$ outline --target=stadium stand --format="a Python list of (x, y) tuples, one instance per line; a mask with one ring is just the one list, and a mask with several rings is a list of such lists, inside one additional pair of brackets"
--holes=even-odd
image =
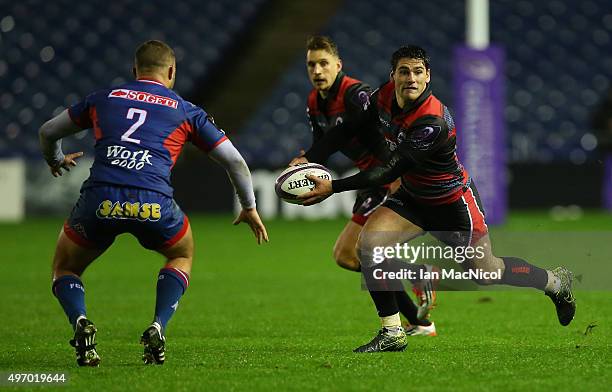
[[(175, 48), (180, 75), (174, 89), (187, 96), (198, 80), (202, 80), (241, 33), (249, 27), (267, 0), (222, 0), (202, 2), (175, 2), (170, 4), (161, 0), (147, 1), (145, 6), (138, 1), (107, 2), (99, 0), (76, 3), (66, 0), (49, 2), (37, 1), (16, 2), (0, 0), (0, 90), (0, 157), (13, 156), (39, 157), (37, 130), (44, 121), (79, 99), (82, 95), (98, 89), (122, 83), (131, 77), (132, 60), (131, 55), (138, 44), (149, 39), (163, 39)], [(91, 149), (92, 139), (84, 132), (66, 141), (68, 148)]]
[[(578, 164), (594, 158), (597, 140), (589, 128), (589, 115), (611, 84), (612, 54), (609, 50), (612, 37), (612, 11), (607, 0), (586, 0), (578, 2), (555, 0), (529, 1), (498, 0), (490, 3), (491, 19), (491, 42), (504, 47), (506, 52), (507, 102), (505, 113), (510, 161), (514, 163), (563, 161)], [(432, 82), (435, 94), (452, 107), (451, 75), (453, 62), (449, 61), (454, 45), (464, 41), (464, 2), (407, 2), (399, 0), (376, 2), (365, 0), (346, 1), (322, 33), (329, 35), (338, 43), (346, 72), (376, 87), (386, 80), (389, 70), (388, 57), (400, 44), (413, 43), (426, 47), (432, 58)], [(310, 88), (301, 55), (282, 78), (277, 88), (262, 105), (244, 128), (237, 143), (251, 165), (274, 168), (283, 166), (302, 148), (310, 146), (310, 129), (305, 116), (305, 99)]]

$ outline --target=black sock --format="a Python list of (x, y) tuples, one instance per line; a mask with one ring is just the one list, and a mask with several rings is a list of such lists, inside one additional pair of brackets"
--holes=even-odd
[[(426, 320), (419, 320), (417, 317), (418, 309), (406, 291), (402, 288), (401, 290), (394, 291), (397, 304), (400, 312), (408, 321), (412, 325), (430, 325), (430, 322)], [(425, 265), (417, 264), (407, 263), (393, 259), (389, 259), (387, 262), (389, 270), (396, 272), (408, 270), (414, 274), (415, 279), (409, 279), (413, 284), (419, 282), (420, 282), (421, 271), (425, 269)]]
[(397, 301), (393, 291), (369, 291), (370, 294), (375, 304), (379, 317), (385, 317), (390, 316), (399, 312)]
[(399, 312), (398, 304), (396, 300), (395, 292), (403, 289), (403, 286), (400, 280), (376, 279), (377, 275), (374, 271), (378, 269), (376, 267), (372, 268), (365, 268), (361, 270), (368, 290), (375, 304), (379, 317), (386, 317), (395, 314)]
[(546, 287), (548, 280), (548, 275), (546, 270), (535, 266), (522, 259), (514, 257), (501, 257), (505, 265), (505, 270), (502, 276), (501, 283), (513, 286), (526, 287), (531, 287), (542, 290)]
[(431, 324), (428, 320), (418, 320), (417, 315), (418, 309), (406, 291), (396, 291), (395, 294), (396, 301), (400, 312), (408, 321), (412, 325), (422, 325), (427, 326)]

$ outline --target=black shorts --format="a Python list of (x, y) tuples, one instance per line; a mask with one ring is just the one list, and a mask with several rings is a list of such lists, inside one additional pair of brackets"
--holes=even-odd
[(351, 220), (359, 225), (363, 226), (372, 212), (386, 201), (388, 196), (388, 189), (384, 187), (380, 187), (376, 188), (371, 188), (360, 190), (357, 193), (356, 201), (355, 201), (352, 212), (353, 214)]
[(463, 188), (463, 193), (459, 199), (448, 204), (434, 205), (425, 204), (416, 200), (402, 188), (388, 198), (383, 205), (411, 222), (427, 231), (440, 240), (452, 246), (465, 246), (470, 245), (487, 234), (488, 230), (485, 220), (484, 210), (473, 180), (469, 187)]

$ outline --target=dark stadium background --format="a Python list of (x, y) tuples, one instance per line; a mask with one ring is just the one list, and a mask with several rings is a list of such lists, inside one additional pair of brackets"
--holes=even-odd
[[(338, 41), (346, 72), (375, 86), (387, 79), (389, 54), (399, 45), (412, 42), (427, 48), (431, 55), (434, 93), (453, 108), (451, 49), (464, 40), (465, 21), (463, 1), (410, 2), (397, 0), (378, 2), (363, 0), (257, 1), (177, 1), (170, 7), (162, 0), (102, 2), (38, 1), (15, 2), (0, 0), (0, 159), (21, 158), (26, 164), (25, 208), (28, 214), (54, 213), (65, 214), (76, 197), (80, 181), (88, 174), (85, 170), (57, 182), (47, 175), (38, 150), (37, 129), (44, 121), (89, 92), (130, 79), (133, 49), (141, 42), (155, 37), (166, 41), (177, 50), (178, 62), (177, 92), (205, 108), (240, 148), (252, 169), (279, 170), (300, 148), (309, 147), (310, 133), (303, 110), (309, 86), (303, 63), (305, 39), (309, 33), (324, 32)], [(574, 205), (584, 208), (599, 208), (602, 204), (603, 153), (600, 129), (594, 129), (592, 118), (610, 90), (612, 62), (612, 10), (607, 0), (570, 1), (566, 0), (519, 1), (503, 0), (490, 2), (490, 41), (505, 48), (506, 104), (505, 113), (508, 172), (498, 174), (507, 178), (510, 208), (545, 208)], [(222, 171), (193, 148), (187, 148), (178, 162), (173, 176), (177, 199), (187, 211), (230, 211), (233, 204), (230, 185)], [(93, 136), (87, 131), (64, 143), (64, 150), (83, 149), (91, 156)], [(342, 172), (347, 163), (336, 159), (332, 166)]]
[[(610, 213), (601, 207), (605, 151), (612, 145), (612, 9), (611, 0), (490, 0), (490, 41), (506, 51), (504, 109), (506, 168), (495, 174), (507, 182), (510, 211), (504, 225), (489, 225), (496, 255), (518, 255), (545, 269), (564, 265), (575, 273), (576, 317), (568, 327), (560, 327), (549, 299), (537, 291), (486, 286), (487, 291), (440, 291), (432, 316), (439, 336), (411, 338), (406, 352), (359, 356), (350, 350), (371, 338), (380, 325), (372, 302), (360, 283), (360, 276), (337, 268), (331, 251), (354, 200), (349, 193), (338, 194), (316, 207), (305, 208), (280, 202), (273, 192), (274, 177), (297, 152), (311, 143), (304, 100), (310, 88), (304, 65), (306, 36), (315, 32), (328, 34), (338, 42), (346, 71), (376, 87), (388, 77), (390, 53), (401, 44), (415, 43), (431, 52), (433, 92), (453, 109), (457, 100), (453, 85), (453, 48), (464, 43), (466, 16), (463, 0), (174, 0), (81, 1), (0, 0), (0, 313), (0, 390), (10, 372), (67, 373), (67, 390), (201, 391), (218, 390), (376, 391), (416, 389), (423, 391), (609, 390), (612, 383), (610, 289)], [(257, 186), (258, 207), (270, 235), (270, 243), (258, 247), (246, 225), (232, 226), (233, 194), (225, 173), (198, 150), (188, 145), (172, 173), (177, 199), (189, 216), (197, 248), (190, 286), (168, 328), (168, 358), (163, 367), (143, 367), (139, 339), (153, 309), (157, 274), (164, 261), (157, 253), (144, 251), (133, 237), (123, 234), (85, 273), (88, 314), (97, 325), (101, 368), (77, 368), (69, 341), (73, 334), (50, 288), (50, 267), (59, 228), (78, 197), (79, 187), (88, 174), (94, 139), (89, 130), (64, 140), (64, 151), (84, 150), (86, 154), (78, 168), (58, 179), (52, 177), (39, 152), (37, 132), (41, 124), (90, 92), (130, 80), (134, 48), (147, 39), (163, 39), (175, 48), (178, 59), (177, 92), (209, 111), (247, 159)], [(338, 174), (347, 170), (347, 162), (335, 156), (330, 165)]]

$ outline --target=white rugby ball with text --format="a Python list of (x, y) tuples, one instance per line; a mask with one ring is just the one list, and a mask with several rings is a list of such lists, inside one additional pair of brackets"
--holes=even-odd
[(305, 177), (307, 175), (313, 175), (317, 177), (331, 181), (332, 177), (328, 169), (321, 165), (312, 163), (303, 164), (289, 167), (280, 174), (275, 183), (275, 191), (279, 198), (286, 202), (294, 204), (302, 204), (301, 200), (296, 199), (296, 197), (303, 194), (311, 191), (314, 187), (314, 183)]

